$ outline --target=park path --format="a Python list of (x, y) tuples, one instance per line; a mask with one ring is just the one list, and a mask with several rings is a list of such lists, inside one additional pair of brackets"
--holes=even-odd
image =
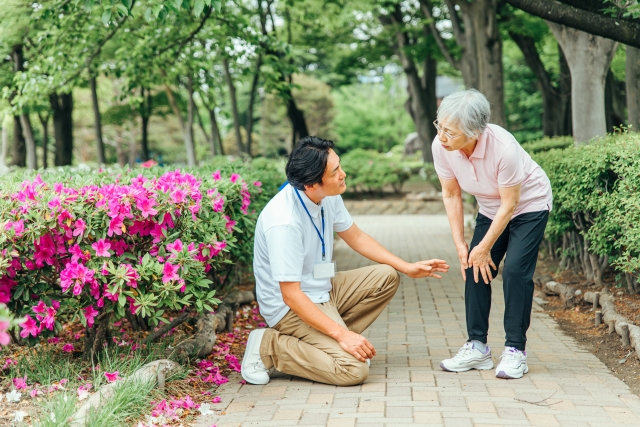
[[(593, 355), (579, 346), (573, 339), (563, 334), (553, 319), (535, 305), (529, 335), (528, 351), (530, 372), (520, 380), (503, 380), (495, 378), (493, 370), (450, 373), (440, 371), (439, 362), (457, 351), (466, 339), (462, 282), (446, 216), (440, 215), (372, 215), (354, 217), (357, 224), (395, 253), (407, 260), (442, 258), (451, 263), (452, 271), (441, 280), (402, 278), (401, 286), (392, 302), (365, 334), (377, 349), (378, 355), (372, 360), (370, 376), (364, 384), (352, 387), (336, 387), (278, 374), (266, 386), (242, 385), (238, 376), (218, 389), (223, 402), (215, 405), (216, 415), (202, 416), (194, 425), (198, 427), (293, 426), (353, 427), (360, 426), (437, 426), (456, 427), (523, 426), (602, 427), (622, 424), (640, 426), (640, 400)], [(489, 340), (496, 364), (503, 347), (502, 313), (504, 308), (501, 283), (498, 279), (494, 282), (494, 299)], [(340, 271), (370, 265), (369, 261), (350, 250), (343, 242), (337, 242), (334, 254)]]

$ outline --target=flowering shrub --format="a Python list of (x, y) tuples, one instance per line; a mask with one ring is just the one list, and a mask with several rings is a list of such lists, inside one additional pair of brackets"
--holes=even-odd
[[(0, 303), (6, 303), (16, 316), (25, 316), (20, 325), (20, 337), (33, 339), (40, 336), (52, 336), (61, 327), (60, 319), (78, 318), (88, 329), (102, 319), (126, 317), (127, 312), (141, 316), (154, 325), (167, 321), (163, 316), (166, 310), (179, 310), (190, 307), (198, 311), (211, 311), (218, 301), (214, 295), (221, 278), (239, 257), (252, 257), (245, 253), (251, 242), (257, 215), (254, 210), (256, 197), (263, 205), (262, 183), (246, 174), (229, 171), (233, 165), (222, 172), (211, 168), (196, 168), (186, 171), (153, 168), (115, 174), (104, 171), (77, 173), (68, 169), (22, 180), (19, 174), (9, 177), (0, 194)], [(242, 253), (234, 253), (240, 246)]]
[(18, 320), (14, 319), (13, 315), (9, 310), (5, 304), (0, 304), (0, 346), (5, 346), (9, 344), (11, 339), (8, 331), (14, 326), (18, 323)]

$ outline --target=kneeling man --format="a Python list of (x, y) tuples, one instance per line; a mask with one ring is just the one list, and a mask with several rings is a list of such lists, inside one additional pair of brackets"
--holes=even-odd
[[(374, 321), (393, 297), (399, 285), (398, 270), (413, 278), (430, 277), (441, 278), (436, 272), (446, 272), (449, 267), (443, 260), (432, 260), (409, 263), (392, 254), (370, 236), (359, 229), (347, 211), (340, 195), (346, 191), (345, 173), (340, 166), (340, 159), (333, 150), (334, 142), (311, 136), (302, 139), (291, 154), (285, 170), (289, 183), (270, 201), (261, 213), (256, 226), (254, 248), (254, 268), (258, 306), (270, 328), (252, 331), (248, 340), (241, 372), (244, 379), (251, 384), (266, 384), (269, 380), (268, 370), (273, 367), (281, 372), (324, 383), (344, 386), (362, 383), (369, 375), (369, 360), (377, 354), (373, 345), (360, 334)], [(355, 251), (380, 265), (336, 273), (332, 255), (334, 231)]]

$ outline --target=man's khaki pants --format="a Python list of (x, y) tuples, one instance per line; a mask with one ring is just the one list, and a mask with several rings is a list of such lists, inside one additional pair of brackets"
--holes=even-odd
[[(308, 325), (291, 310), (272, 328), (267, 329), (263, 337), (260, 349), (261, 358), (267, 369), (274, 367), (281, 372), (324, 383), (343, 386), (360, 384), (369, 376), (369, 367), (341, 348), (337, 341)], [(331, 319), (353, 332), (360, 333), (370, 326), (396, 293), (400, 280), (397, 271), (388, 265), (378, 265), (338, 273), (332, 280), (333, 289), (330, 293), (330, 301), (315, 305)]]

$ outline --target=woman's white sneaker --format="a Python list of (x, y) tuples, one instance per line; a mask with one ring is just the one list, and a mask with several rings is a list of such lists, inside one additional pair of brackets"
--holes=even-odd
[(491, 355), (491, 350), (489, 346), (485, 346), (487, 351), (483, 352), (479, 349), (474, 347), (473, 343), (467, 341), (464, 345), (453, 358), (443, 360), (440, 365), (441, 368), (446, 371), (457, 372), (462, 372), (474, 369), (484, 370), (491, 369), (494, 367)]
[(525, 351), (521, 351), (513, 347), (506, 347), (501, 356), (501, 360), (496, 369), (496, 377), (506, 379), (516, 379), (521, 377), (528, 372), (527, 356)]
[(249, 335), (244, 356), (241, 365), (241, 375), (248, 383), (261, 385), (269, 383), (270, 378), (268, 372), (268, 370), (263, 363), (260, 356), (260, 346), (266, 328), (253, 330)]

